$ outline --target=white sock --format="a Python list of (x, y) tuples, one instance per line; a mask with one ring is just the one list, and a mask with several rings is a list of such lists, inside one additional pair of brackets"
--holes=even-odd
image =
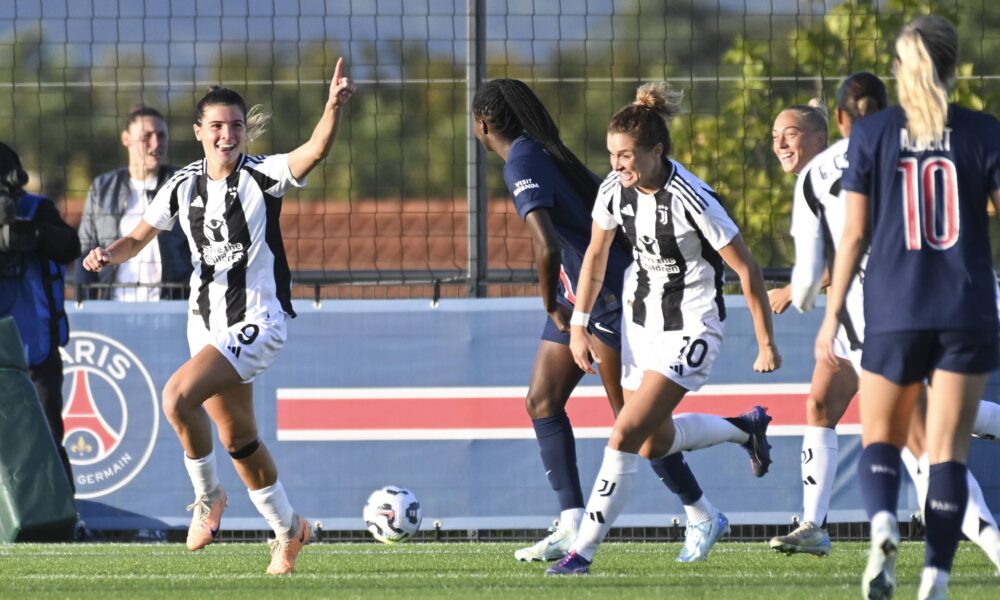
[(217, 474), (215, 454), (213, 450), (203, 458), (193, 459), (184, 454), (184, 464), (193, 486), (196, 498), (210, 494), (213, 491), (219, 486), (219, 482)]
[(674, 454), (678, 452), (699, 450), (727, 442), (742, 444), (748, 441), (749, 435), (722, 417), (698, 413), (684, 413), (674, 417), (675, 439), (667, 455)]
[(573, 508), (571, 509), (563, 510), (560, 515), (559, 524), (559, 528), (564, 530), (568, 529), (574, 531), (578, 531), (580, 523), (585, 513), (585, 508)]
[(985, 521), (995, 530), (997, 524), (985, 501), (981, 487), (971, 471), (967, 471), (967, 478), (969, 494), (968, 501), (962, 525), (962, 532), (971, 540), (989, 553), (992, 549), (992, 540), (980, 540), (981, 521)]
[(698, 523), (714, 517), (719, 512), (703, 493), (701, 498), (692, 505), (684, 505), (684, 509), (689, 523)]
[(599, 545), (626, 504), (632, 489), (637, 468), (638, 455), (605, 448), (604, 459), (586, 507), (586, 515), (580, 524), (578, 534), (571, 548), (580, 556), (588, 560), (593, 560)]
[(803, 521), (814, 523), (821, 527), (827, 515), (837, 470), (838, 452), (838, 438), (835, 430), (823, 427), (806, 426), (803, 437), (801, 470), (803, 485)]
[(260, 514), (264, 517), (268, 524), (279, 538), (287, 538), (293, 525), (294, 511), (288, 500), (286, 493), (280, 481), (276, 482), (270, 486), (256, 490), (248, 490), (250, 498)]
[(985, 400), (981, 400), (979, 406), (976, 418), (971, 432), (978, 437), (994, 440), (1000, 440), (1000, 404)]

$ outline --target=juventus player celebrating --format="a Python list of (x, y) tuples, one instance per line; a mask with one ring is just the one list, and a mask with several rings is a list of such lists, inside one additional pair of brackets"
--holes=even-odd
[[(498, 79), (484, 83), (473, 100), (472, 109), (476, 136), (486, 149), (495, 152), (505, 160), (504, 177), (516, 207), (531, 231), (541, 292), (549, 317), (541, 336), (525, 404), (535, 430), (543, 465), (561, 509), (558, 525), (545, 539), (515, 552), (515, 558), (524, 562), (562, 559), (575, 537), (584, 512), (583, 494), (576, 463), (575, 438), (565, 409), (569, 396), (584, 375), (569, 349), (569, 319), (575, 300), (575, 287), (590, 234), (590, 212), (601, 180), (584, 166), (560, 139), (558, 129), (542, 103), (527, 85), (515, 79)], [(624, 272), (632, 262), (624, 243), (611, 246), (606, 275), (587, 326), (599, 371), (613, 411), (616, 415), (623, 404), (621, 383), (620, 336)], [(696, 503), (703, 494), (679, 452), (649, 461), (653, 470), (671, 491), (679, 491), (681, 482), (693, 482), (693, 489), (679, 495), (686, 506)], [(756, 427), (757, 409), (733, 419), (746, 429), (761, 430), (753, 442), (764, 447), (763, 427)], [(758, 459), (756, 464), (761, 476), (768, 466)], [(704, 554), (691, 554), (691, 558), (703, 558)], [(744, 435), (738, 442), (751, 443)], [(701, 414), (705, 419), (722, 419)]]
[(866, 599), (892, 598), (895, 588), (895, 565), (899, 539), (896, 517), (900, 470), (900, 449), (910, 429), (911, 417), (926, 380), (926, 443), (931, 464), (924, 515), (927, 533), (924, 566), (917, 598), (945, 598), (969, 492), (966, 465), (971, 430), (989, 373), (997, 367), (1000, 353), (995, 272), (992, 265), (986, 202), (1000, 206), (1000, 123), (994, 117), (947, 103), (948, 92), (956, 77), (958, 38), (954, 26), (937, 16), (921, 16), (904, 26), (896, 40), (893, 70), (897, 78), (900, 104), (858, 121), (852, 128), (842, 185), (846, 191), (847, 213), (835, 263), (825, 316), (815, 346), (816, 360), (836, 365), (833, 343), (847, 292), (870, 240), (871, 246), (864, 277), (865, 342), (860, 383), (863, 451), (859, 459), (858, 478), (866, 510), (871, 520), (871, 547), (861, 586)]
[[(633, 246), (634, 261), (625, 278), (622, 348), (624, 405), (617, 418), (578, 535), (565, 558), (545, 572), (553, 575), (587, 573), (599, 545), (630, 496), (640, 449), (652, 456), (672, 455), (683, 441), (675, 433), (671, 414), (687, 392), (698, 390), (705, 382), (722, 341), (725, 312), (722, 295), (723, 259), (738, 273), (753, 322), (759, 350), (752, 368), (761, 373), (780, 368), (781, 359), (774, 341), (770, 312), (761, 271), (712, 189), (669, 156), (671, 143), (668, 120), (679, 111), (679, 95), (670, 91), (666, 84), (646, 84), (638, 89), (635, 102), (616, 112), (608, 128), (607, 143), (613, 171), (604, 182), (594, 205), (591, 239), (582, 265), (575, 309), (571, 319), (571, 350), (580, 369), (593, 373), (589, 360), (590, 344), (584, 326), (603, 278), (615, 230), (620, 226)], [(695, 522), (690, 512), (687, 539), (680, 560), (685, 562), (686, 552), (704, 557), (711, 545), (730, 529), (726, 517), (703, 498), (697, 509), (701, 518)], [(730, 419), (705, 420), (688, 430), (701, 439), (754, 438)], [(665, 435), (655, 435), (665, 422)], [(760, 409), (759, 420), (770, 419)]]
[(290, 276), (278, 222), (282, 197), (289, 188), (305, 186), (305, 176), (328, 154), (341, 123), (341, 111), (357, 88), (342, 72), (343, 58), (337, 62), (324, 111), (309, 140), (288, 154), (251, 156), (244, 154), (245, 144), (261, 134), (267, 119), (255, 105), (249, 112), (241, 95), (229, 89), (214, 87), (199, 101), (193, 131), (206, 156), (176, 173), (160, 190), (133, 231), (105, 248), (94, 248), (82, 263), (90, 272), (131, 259), (161, 231), (169, 230), (178, 219), (190, 245), (194, 267), (187, 334), (192, 357), (170, 377), (162, 393), (164, 411), (184, 449), (184, 462), (195, 490), (194, 513), (187, 539), (188, 549), (197, 550), (214, 541), (228, 498), (217, 477), (211, 425), (214, 421), (222, 441), (255, 506), (275, 532), (268, 575), (292, 573), (298, 553), (311, 536), (311, 525), (294, 511), (278, 478), (274, 461), (259, 439), (254, 415), (251, 381), (273, 362), (286, 340), (286, 316), (295, 317), (290, 300)]

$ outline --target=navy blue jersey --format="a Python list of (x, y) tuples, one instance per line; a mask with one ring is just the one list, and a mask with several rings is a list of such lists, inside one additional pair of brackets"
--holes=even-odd
[[(560, 170), (554, 160), (539, 142), (522, 134), (512, 143), (503, 172), (505, 182), (513, 197), (514, 204), (521, 218), (525, 219), (530, 212), (539, 208), (547, 208), (560, 240), (562, 253), (559, 297), (560, 301), (571, 306), (575, 304), (575, 292), (584, 254), (589, 243), (591, 230), (590, 199), (581, 198)], [(603, 286), (590, 314), (598, 315), (621, 310), (621, 294), (625, 271), (632, 260), (628, 253), (613, 245), (610, 251)]]
[(912, 147), (905, 128), (906, 116), (901, 107), (892, 107), (862, 119), (852, 126), (848, 152), (848, 167), (842, 178), (843, 189), (864, 194), (870, 199), (871, 221), (871, 249), (864, 280), (866, 334), (917, 330), (998, 330), (995, 278), (988, 229), (987, 203), (989, 194), (1000, 187), (1000, 123), (990, 115), (951, 105), (945, 137), (931, 149), (917, 150)]

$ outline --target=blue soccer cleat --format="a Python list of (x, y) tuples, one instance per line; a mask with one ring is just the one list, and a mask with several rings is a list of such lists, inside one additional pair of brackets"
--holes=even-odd
[(546, 575), (584, 575), (589, 573), (590, 561), (580, 556), (574, 551), (570, 551), (563, 559), (548, 568), (545, 572)]
[(767, 473), (772, 462), (770, 454), (771, 446), (767, 439), (767, 428), (772, 419), (767, 413), (767, 409), (756, 405), (753, 409), (737, 417), (728, 418), (727, 420), (749, 435), (749, 439), (742, 446), (749, 455), (753, 474), (758, 478), (762, 477)]

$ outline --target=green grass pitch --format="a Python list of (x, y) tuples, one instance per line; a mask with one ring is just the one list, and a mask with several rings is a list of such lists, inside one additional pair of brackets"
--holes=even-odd
[[(836, 541), (830, 558), (778, 555), (761, 543), (719, 543), (706, 563), (683, 565), (673, 562), (680, 547), (677, 543), (606, 543), (601, 549), (590, 576), (545, 577), (543, 563), (518, 563), (511, 557), (518, 544), (466, 543), (417, 543), (388, 546), (371, 543), (315, 543), (302, 550), (295, 575), (274, 578), (264, 575), (269, 556), (265, 543), (217, 543), (197, 553), (189, 553), (182, 544), (24, 544), (0, 546), (0, 598), (82, 599), (87, 598), (236, 598), (244, 600), (259, 598), (492, 598), (671, 598), (801, 599), (814, 600), (860, 598), (860, 576), (866, 558), (867, 543)], [(956, 558), (951, 587), (952, 600), (1000, 598), (1000, 578), (981, 550), (964, 541)], [(899, 561), (897, 598), (915, 598), (924, 545), (904, 542)]]

